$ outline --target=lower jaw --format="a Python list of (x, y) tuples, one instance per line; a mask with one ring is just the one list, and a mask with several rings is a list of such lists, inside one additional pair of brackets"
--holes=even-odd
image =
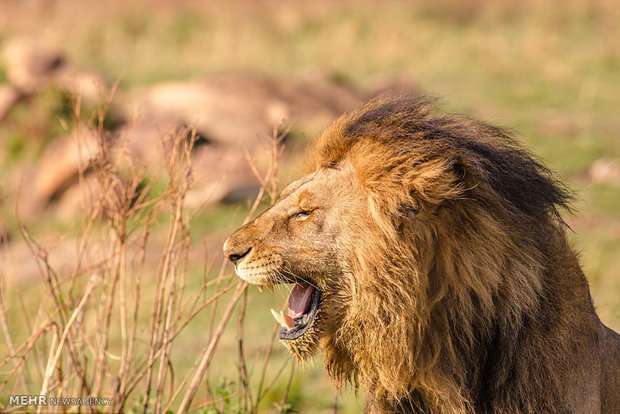
[(295, 358), (299, 362), (305, 361), (311, 358), (318, 351), (319, 337), (319, 333), (316, 327), (317, 320), (316, 319), (310, 328), (300, 337), (293, 340), (281, 339), (281, 341), (288, 350)]
[(280, 332), (280, 340), (298, 362), (302, 362), (311, 358), (317, 352), (320, 338), (320, 329), (322, 316), (320, 307), (322, 300), (321, 291), (317, 290), (316, 293), (317, 296), (312, 298), (313, 302), (313, 307), (311, 311), (312, 318), (307, 325), (302, 328), (302, 335), (293, 338), (291, 334), (287, 336), (287, 330), (283, 329)]

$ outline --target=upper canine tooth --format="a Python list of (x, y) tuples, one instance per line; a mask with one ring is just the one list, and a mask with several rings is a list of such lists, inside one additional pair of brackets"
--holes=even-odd
[(257, 285), (258, 290), (262, 293), (263, 291), (263, 286), (259, 284), (260, 285)]
[(274, 289), (273, 285), (268, 283), (267, 285), (266, 283), (267, 288), (271, 291), (272, 295), (274, 293)]
[(285, 323), (281, 313), (280, 314), (275, 311), (276, 310), (271, 309), (271, 312), (273, 316), (280, 325), (285, 328), (288, 328), (287, 324)]

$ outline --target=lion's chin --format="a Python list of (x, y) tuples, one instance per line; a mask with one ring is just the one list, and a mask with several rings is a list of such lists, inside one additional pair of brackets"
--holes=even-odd
[(300, 363), (313, 357), (317, 353), (319, 342), (319, 330), (318, 328), (320, 316), (320, 311), (318, 311), (312, 323), (309, 324), (305, 329), (304, 333), (293, 339), (287, 339), (285, 334), (283, 334), (284, 328), (280, 331), (280, 340), (288, 350)]
[(273, 310), (271, 311), (275, 319), (282, 327), (279, 333), (280, 340), (298, 360), (305, 360), (315, 353), (318, 345), (319, 335), (319, 331), (318, 326), (320, 322), (322, 291), (317, 287), (315, 283), (297, 282), (294, 286), (289, 296), (285, 310), (278, 313)]

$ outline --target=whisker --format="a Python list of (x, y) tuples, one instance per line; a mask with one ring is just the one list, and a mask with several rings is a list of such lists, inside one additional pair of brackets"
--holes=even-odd
[[(282, 274), (284, 272), (289, 276), (290, 276), (294, 279), (300, 279), (297, 275), (293, 274), (290, 270), (285, 267), (283, 267), (283, 269), (278, 272)], [(303, 279), (305, 282), (317, 289), (321, 289), (320, 288), (316, 283), (315, 281), (311, 280)], [(289, 264), (285, 260), (285, 265)]]

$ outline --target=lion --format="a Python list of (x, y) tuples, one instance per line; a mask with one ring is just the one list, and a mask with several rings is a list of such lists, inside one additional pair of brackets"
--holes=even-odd
[(570, 211), (571, 194), (546, 167), (524, 150), (509, 132), (489, 124), (456, 115), (437, 114), (434, 99), (419, 97), (377, 98), (336, 120), (319, 138), (312, 152), (309, 174), (285, 187), (277, 203), (228, 238), (223, 248), (241, 278), (260, 287), (286, 283), (294, 285), (282, 312), (271, 311), (282, 326), (279, 339), (300, 362), (320, 351), (327, 372), (338, 389), (350, 385), (364, 388), (368, 413), (620, 413), (620, 336), (602, 324), (594, 309), (587, 282), (575, 252), (568, 243), (561, 211)]

